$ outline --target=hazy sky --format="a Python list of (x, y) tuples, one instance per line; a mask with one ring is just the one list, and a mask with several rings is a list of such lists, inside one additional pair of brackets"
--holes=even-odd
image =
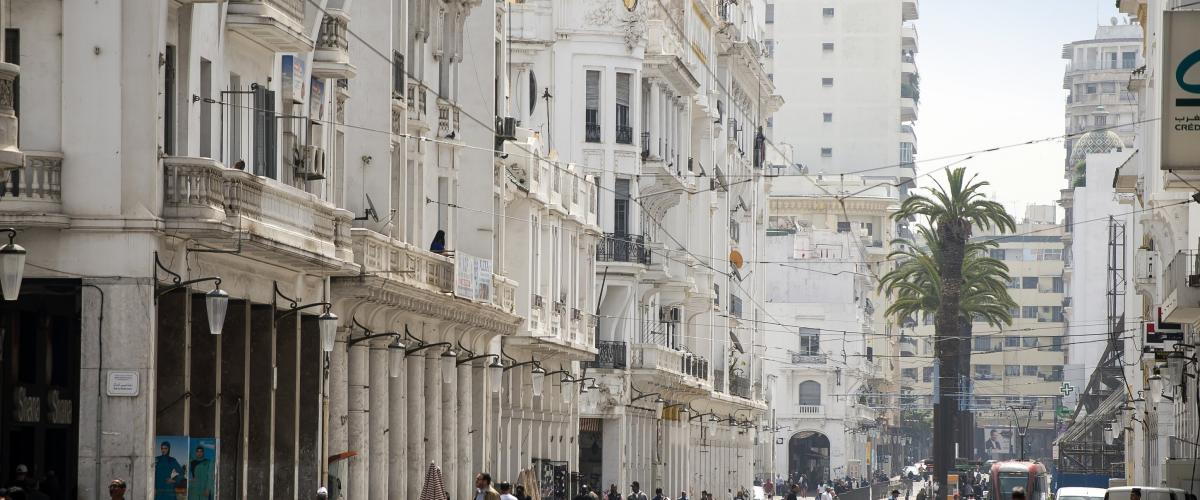
[[(916, 21), (920, 45), (917, 61), (921, 79), (921, 101), (917, 125), (919, 172), (934, 171), (954, 160), (935, 158), (1064, 134), (1065, 91), (1061, 86), (1066, 61), (1060, 57), (1063, 43), (1093, 38), (1098, 20), (1107, 25), (1113, 16), (1120, 16), (1111, 0), (1012, 0), (1001, 2), (974, 0), (920, 0), (920, 18)], [(1029, 203), (1055, 203), (1066, 184), (1063, 174), (1064, 149), (1060, 140), (977, 155), (962, 165), (991, 182), (994, 193), (1019, 219)]]

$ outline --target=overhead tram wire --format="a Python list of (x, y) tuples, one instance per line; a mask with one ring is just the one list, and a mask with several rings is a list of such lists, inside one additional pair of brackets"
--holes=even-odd
[[(724, 276), (728, 279), (732, 278), (730, 274), (719, 271), (682, 245), (677, 238), (667, 230), (661, 222), (651, 217), (650, 218), (659, 228), (659, 229), (679, 246), (681, 250), (695, 258), (699, 264), (709, 269), (715, 273)], [(462, 143), (441, 140), (407, 134), (395, 134), (422, 141), (442, 143), (479, 150), (491, 151), (494, 154), (504, 154), (504, 152), (493, 149), (469, 145)], [(394, 65), (392, 59), (364, 39), (352, 30), (348, 29), (346, 31), (359, 40), (365, 46), (378, 55), (389, 65)], [(719, 85), (728, 98), (732, 99), (732, 95), (724, 85), (720, 78), (718, 77), (707, 62), (702, 62), (703, 65), (713, 78), (713, 81)], [(557, 168), (578, 179), (579, 175), (561, 168), (561, 161), (544, 159), (537, 155), (531, 154), (527, 157), (540, 161), (545, 161), (553, 165)], [(461, 114), (466, 116), (489, 131), (495, 132), (494, 124), (480, 119), (467, 112), (461, 112)], [(1032, 144), (1040, 141), (1038, 140), (1033, 140), (1020, 143), (984, 149), (978, 152), (990, 152), (1008, 148)], [(403, 69), (406, 75), (427, 91), (433, 93), (436, 97), (441, 98), (439, 94), (431, 88), (427, 87), (404, 68)], [(393, 135), (391, 130), (385, 131), (347, 124), (338, 123), (337, 125), (364, 130), (366, 130)], [(772, 319), (778, 321), (765, 307), (760, 304), (753, 298), (753, 294), (748, 294), (748, 296), (755, 305)], [(686, 31), (682, 29), (676, 19), (669, 18), (681, 35), (686, 40)], [(782, 152), (777, 145), (768, 139), (764, 138), (764, 143), (769, 144), (778, 153), (782, 156)], [(325, 14), (330, 14), (325, 9), (314, 0), (308, 0), (312, 5)], [(927, 173), (922, 174), (907, 181), (905, 183), (912, 182), (919, 178), (929, 175), (939, 170), (933, 170)], [(1061, 138), (1070, 137), (1077, 134), (1067, 134), (1065, 135), (1041, 139), (1041, 141), (1051, 140)], [(866, 169), (850, 173), (858, 173), (888, 168), (888, 166), (870, 169)], [(639, 205), (645, 211), (646, 208), (639, 198), (632, 200)], [(615, 193), (615, 190), (604, 187), (597, 184), (597, 188)], [(746, 291), (739, 281), (731, 279), (735, 284), (745, 292)], [(1176, 204), (1172, 204), (1148, 209), (1141, 211), (1154, 210), (1160, 208), (1165, 208)], [(1157, 120), (1159, 118), (1153, 118), (1139, 121), (1135, 123), (1143, 123)], [(668, 10), (661, 0), (655, 0), (664, 10)], [(817, 186), (828, 194), (832, 194), (825, 189), (814, 182)], [(807, 178), (812, 181), (811, 177), (806, 174), (800, 174)], [(949, 158), (958, 156), (960, 155), (951, 155), (943, 158)], [(937, 159), (924, 159), (920, 161), (932, 161)], [(1077, 224), (1090, 221), (1075, 222)], [(868, 268), (874, 275), (874, 270)], [(710, 191), (713, 189), (703, 190), (704, 191)], [(843, 204), (843, 212), (845, 208)]]

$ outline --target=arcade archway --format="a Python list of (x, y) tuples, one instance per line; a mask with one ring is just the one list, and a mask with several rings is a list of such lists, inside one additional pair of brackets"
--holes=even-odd
[(804, 474), (808, 485), (814, 485), (830, 478), (830, 440), (823, 434), (813, 431), (802, 431), (795, 434), (790, 438), (788, 447), (789, 461), (788, 469), (790, 478), (794, 481)]

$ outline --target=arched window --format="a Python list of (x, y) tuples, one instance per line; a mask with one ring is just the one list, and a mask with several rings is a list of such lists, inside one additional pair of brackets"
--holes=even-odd
[(799, 405), (809, 405), (813, 406), (821, 404), (821, 387), (819, 383), (815, 381), (804, 381), (799, 386)]

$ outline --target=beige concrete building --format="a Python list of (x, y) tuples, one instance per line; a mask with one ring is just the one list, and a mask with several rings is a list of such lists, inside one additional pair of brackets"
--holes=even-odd
[[(1011, 310), (1014, 324), (1000, 329), (980, 322), (973, 323), (969, 378), (971, 398), (964, 400), (975, 410), (975, 450), (969, 454), (974, 459), (1020, 457), (1019, 428), (1029, 427), (1025, 442), (1026, 457), (1050, 461), (1055, 424), (1054, 414), (1067, 360), (1063, 308), (1064, 287), (1063, 280), (1062, 227), (1054, 223), (1053, 206), (1031, 206), (1024, 221), (1018, 225), (1015, 233), (1004, 236), (979, 232), (976, 239), (995, 239), (1000, 245), (991, 251), (992, 257), (1003, 260), (1010, 270), (1009, 293), (1019, 306)], [(906, 393), (914, 395), (931, 395), (937, 371), (933, 346), (934, 323), (932, 316), (918, 319), (917, 326), (902, 331), (900, 347), (902, 365), (901, 382)], [(925, 398), (915, 397), (917, 404), (929, 404)]]

